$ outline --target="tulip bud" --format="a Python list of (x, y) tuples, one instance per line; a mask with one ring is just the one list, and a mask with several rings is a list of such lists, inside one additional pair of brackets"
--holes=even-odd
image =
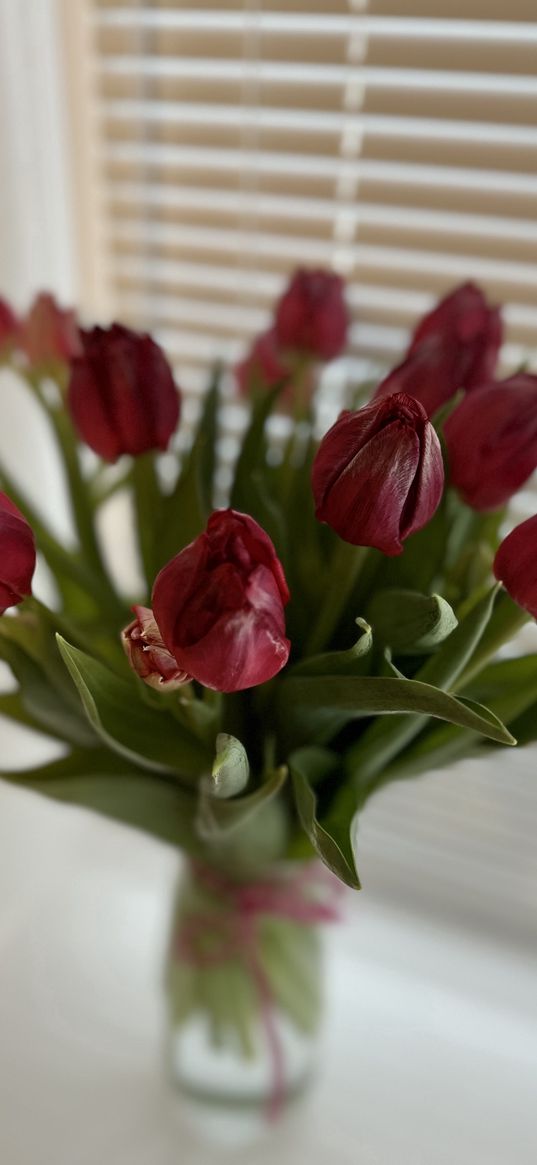
[(72, 362), (68, 402), (73, 421), (82, 439), (105, 460), (112, 462), (123, 454), (138, 455), (150, 450), (165, 450), (178, 422), (180, 407), (179, 395), (168, 363), (162, 351), (149, 335), (140, 335), (117, 323), (107, 330), (98, 327), (82, 333), (83, 354)]
[(55, 299), (50, 293), (42, 292), (35, 299), (28, 313), (22, 322), (20, 334), (20, 346), (32, 367), (48, 367), (55, 364), (68, 362), (81, 354), (82, 348), (79, 330), (74, 311), (60, 308)]
[(379, 399), (397, 392), (404, 392), (418, 399), (430, 417), (461, 388), (468, 391), (491, 380), (494, 374), (502, 341), (502, 323), (499, 309), (490, 307), (479, 287), (471, 283), (466, 283), (455, 289), (418, 323), (403, 362), (390, 372), (376, 390), (375, 399)]
[(346, 541), (356, 545), (375, 547), (391, 556), (402, 552), (404, 539), (424, 526), (433, 515), (441, 499), (444, 479), (441, 449), (437, 436), (421, 404), (402, 392), (372, 403), (355, 412), (344, 411), (321, 442), (313, 465), (312, 482), (317, 518), (327, 523)]
[(4, 493), (0, 493), (0, 615), (9, 607), (19, 604), (25, 596), (31, 594), (31, 583), (36, 563), (36, 551), (33, 533), (28, 523), (18, 509)]
[(242, 395), (247, 396), (257, 386), (268, 389), (275, 387), (278, 383), (291, 376), (291, 371), (284, 359), (284, 355), (278, 346), (275, 329), (272, 329), (256, 337), (244, 360), (235, 367), (235, 375), (239, 389)]
[(0, 356), (9, 352), (19, 338), (20, 323), (8, 303), (4, 300), (0, 298)]
[(537, 467), (537, 375), (519, 374), (501, 382), (491, 384), (475, 390), (464, 398), (444, 424), (444, 434), (448, 451), (451, 480), (469, 506), (481, 511), (492, 510), (503, 506), (522, 485)]
[(322, 361), (329, 361), (340, 355), (346, 343), (348, 316), (343, 293), (344, 285), (341, 277), (330, 271), (299, 269), (292, 278), (288, 287), (276, 306), (275, 331), (278, 344), (284, 349), (296, 349)]
[(290, 646), (285, 636), (284, 606), (290, 598), (283, 571), (270, 538), (251, 517), (230, 509), (213, 512), (204, 532), (165, 566), (158, 575), (153, 588), (152, 603), (156, 620), (165, 645), (175, 658), (177, 665), (207, 687), (224, 692), (233, 692), (263, 683), (273, 677), (287, 662)]
[(165, 646), (151, 609), (135, 605), (134, 610), (136, 618), (121, 634), (122, 643), (131, 667), (142, 680), (151, 687), (160, 691), (172, 691), (191, 681), (191, 676), (178, 668), (176, 661)]
[(495, 556), (493, 567), (495, 577), (501, 582), (513, 600), (537, 620), (537, 514), (513, 529), (500, 545)]

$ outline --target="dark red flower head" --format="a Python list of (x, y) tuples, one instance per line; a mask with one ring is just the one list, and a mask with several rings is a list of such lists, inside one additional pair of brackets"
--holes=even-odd
[(0, 493), (0, 615), (9, 607), (19, 604), (23, 598), (31, 593), (31, 583), (36, 563), (36, 551), (33, 533), (28, 523), (18, 509), (4, 493)]
[(375, 400), (402, 390), (418, 399), (430, 416), (461, 388), (469, 391), (493, 378), (502, 341), (502, 324), (500, 310), (489, 306), (480, 288), (469, 282), (455, 289), (418, 323), (403, 362), (390, 372), (376, 390)]
[(376, 547), (388, 555), (401, 554), (403, 540), (424, 526), (433, 515), (441, 499), (444, 479), (442, 456), (439, 441), (422, 405), (411, 397), (401, 393), (376, 401), (355, 412), (344, 411), (321, 442), (313, 465), (312, 482), (317, 518), (327, 523), (346, 541), (356, 545)]
[(299, 269), (292, 278), (288, 287), (276, 305), (275, 330), (278, 343), (281, 348), (299, 350), (319, 360), (328, 361), (340, 355), (345, 346), (348, 326), (348, 315), (344, 297), (344, 286), (342, 278), (331, 271)]
[(32, 367), (40, 367), (53, 365), (59, 362), (66, 363), (81, 354), (82, 348), (80, 334), (75, 315), (72, 310), (60, 308), (55, 299), (50, 293), (44, 292), (37, 295), (20, 327), (20, 346)]
[(8, 302), (0, 298), (0, 355), (10, 349), (17, 341), (19, 337), (20, 323)]
[(513, 529), (500, 545), (496, 554), (493, 567), (495, 576), (503, 585), (513, 600), (537, 619), (537, 515), (528, 519)]
[(226, 508), (212, 513), (205, 532), (170, 561), (159, 573), (153, 588), (152, 607), (164, 643), (175, 659), (178, 667), (206, 686), (224, 692), (233, 692), (264, 683), (280, 671), (287, 661), (290, 645), (285, 636), (284, 606), (290, 598), (282, 567), (270, 538), (250, 516)]
[(285, 360), (284, 354), (278, 346), (275, 329), (273, 328), (255, 338), (246, 356), (235, 368), (235, 375), (241, 394), (246, 396), (257, 387), (268, 389), (272, 388), (285, 379), (291, 376), (291, 370)]
[(165, 450), (178, 422), (180, 409), (180, 400), (170, 367), (162, 351), (149, 335), (136, 333), (117, 323), (106, 330), (99, 327), (82, 332), (83, 354), (72, 362), (68, 402), (73, 421), (82, 439), (105, 460), (113, 462), (122, 454), (139, 455), (150, 450)]
[(444, 434), (448, 450), (451, 480), (467, 504), (480, 511), (492, 510), (501, 507), (518, 490), (537, 467), (537, 375), (519, 374), (501, 382), (493, 383), (475, 390), (464, 398), (444, 424)]

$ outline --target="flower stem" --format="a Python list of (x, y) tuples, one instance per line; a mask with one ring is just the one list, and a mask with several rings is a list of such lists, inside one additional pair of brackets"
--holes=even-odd
[(354, 588), (358, 576), (363, 566), (369, 547), (355, 547), (339, 539), (332, 557), (327, 585), (317, 620), (306, 643), (305, 650), (306, 655), (316, 654), (328, 645), (331, 637), (336, 629)]
[(155, 462), (155, 454), (147, 453), (134, 458), (131, 475), (137, 519), (137, 533), (139, 550), (149, 594), (157, 572), (156, 555), (156, 544), (157, 524), (160, 511), (161, 496)]

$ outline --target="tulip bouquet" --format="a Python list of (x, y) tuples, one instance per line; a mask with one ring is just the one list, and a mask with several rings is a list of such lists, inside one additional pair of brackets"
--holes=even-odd
[[(277, 1008), (305, 1032), (315, 1027), (319, 1006), (316, 924), (332, 916), (332, 885), (319, 877), (320, 862), (350, 887), (359, 888), (354, 822), (372, 795), (386, 783), (430, 770), (477, 748), (512, 744), (537, 737), (537, 655), (498, 659), (499, 650), (537, 610), (537, 515), (502, 537), (506, 504), (537, 466), (537, 377), (520, 370), (502, 382), (495, 375), (502, 334), (501, 314), (472, 283), (456, 288), (417, 325), (403, 361), (379, 385), (368, 403), (346, 410), (319, 440), (315, 396), (321, 366), (343, 352), (348, 324), (342, 281), (330, 272), (298, 271), (277, 304), (271, 329), (258, 338), (233, 375), (248, 419), (226, 497), (217, 483), (222, 375), (215, 370), (190, 447), (167, 470), (180, 415), (180, 393), (164, 354), (153, 340), (120, 325), (86, 330), (44, 294), (22, 320), (0, 305), (0, 352), (45, 411), (64, 467), (77, 535), (76, 545), (66, 548), (20, 484), (0, 470), (0, 605), (17, 609), (0, 621), (0, 655), (12, 671), (16, 687), (0, 696), (1, 713), (62, 743), (64, 755), (39, 769), (2, 773), (5, 779), (63, 801), (89, 807), (176, 845), (189, 856), (189, 875), (179, 894), (169, 984), (177, 1024), (204, 1010), (215, 1040), (237, 1039), (245, 1055), (254, 1050), (256, 1022), (261, 1018), (281, 1087), (286, 1081), (274, 1018)], [(111, 576), (97, 526), (99, 511), (112, 492), (129, 496), (146, 588), (126, 597)], [(37, 546), (55, 581), (55, 602), (49, 607), (31, 593)], [(271, 420), (277, 411), (288, 412), (287, 437), (279, 439)]]

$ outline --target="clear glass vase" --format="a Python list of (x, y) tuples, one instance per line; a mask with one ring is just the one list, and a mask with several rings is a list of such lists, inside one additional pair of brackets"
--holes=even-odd
[(191, 863), (185, 868), (176, 898), (166, 978), (169, 1013), (169, 1058), (173, 1079), (185, 1095), (212, 1105), (256, 1110), (273, 1120), (306, 1085), (315, 1067), (324, 988), (320, 923), (334, 918), (333, 889), (317, 865), (279, 864), (259, 881), (236, 881), (210, 866)]

